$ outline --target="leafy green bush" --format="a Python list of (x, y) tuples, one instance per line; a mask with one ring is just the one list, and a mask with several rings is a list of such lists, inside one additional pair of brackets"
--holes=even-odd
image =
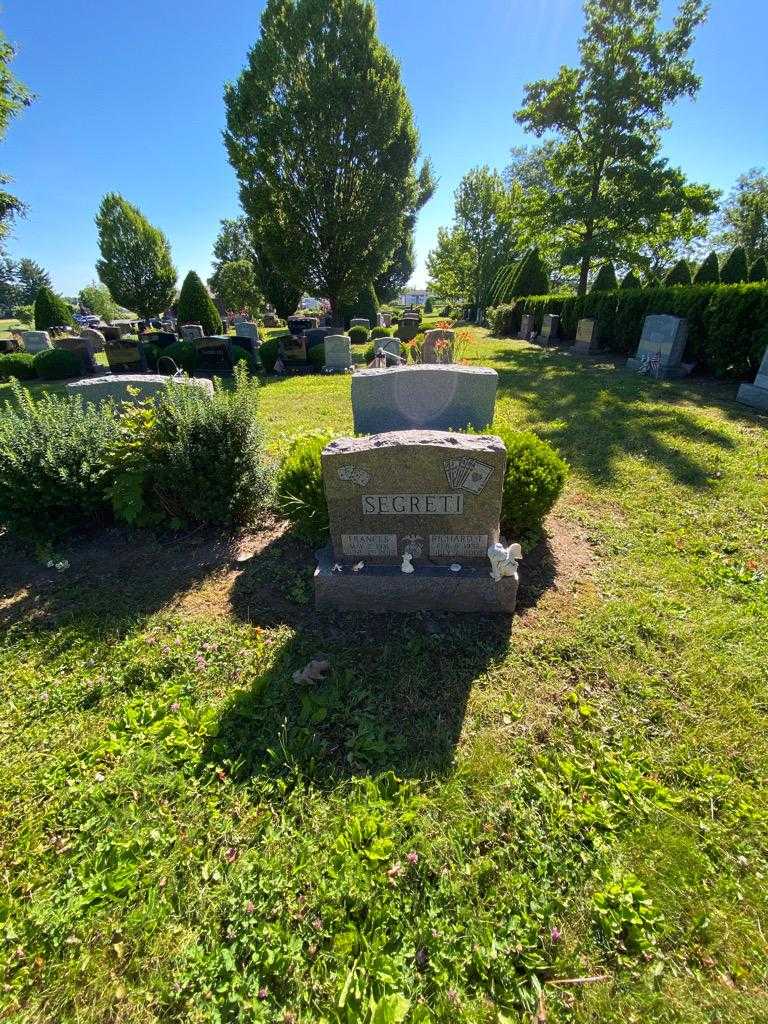
[(190, 271), (183, 282), (177, 305), (177, 317), (179, 324), (200, 324), (206, 337), (222, 333), (222, 323), (218, 312), (208, 292), (200, 278), (194, 271)]
[(13, 310), (13, 315), (19, 322), (21, 324), (25, 326), (31, 326), (34, 322), (34, 304), (16, 306)]
[(69, 529), (105, 517), (110, 509), (106, 490), (112, 478), (107, 449), (117, 436), (117, 421), (111, 410), (97, 405), (84, 405), (80, 397), (45, 395), (37, 400), (15, 380), (11, 385), (14, 403), (5, 407), (0, 417), (0, 522), (10, 530), (31, 540), (53, 539)]
[(59, 380), (73, 378), (82, 376), (82, 361), (75, 353), (61, 349), (48, 349), (34, 355), (33, 360), (34, 367), (37, 377), (43, 380)]
[(364, 344), (368, 341), (369, 335), (368, 329), (361, 325), (360, 325), (349, 328), (348, 334), (352, 345), (360, 345)]
[(65, 326), (74, 324), (72, 311), (68, 303), (61, 297), (55, 294), (51, 289), (44, 287), (38, 291), (34, 305), (34, 312), (35, 330), (46, 331), (58, 326)]
[(722, 284), (738, 284), (747, 282), (749, 278), (749, 270), (747, 257), (745, 249), (741, 246), (737, 246), (731, 252), (721, 267), (720, 274), (720, 280)]
[(158, 364), (159, 372), (166, 374), (173, 374), (174, 370), (169, 360), (173, 361), (179, 369), (191, 374), (195, 371), (198, 361), (198, 354), (193, 342), (181, 340), (170, 345), (161, 351), (158, 358)]
[(258, 387), (241, 363), (236, 364), (234, 389), (215, 388), (213, 398), (196, 388), (171, 385), (148, 402), (125, 406), (119, 424), (119, 433), (111, 448), (111, 463), (116, 478), (110, 492), (116, 517), (134, 526), (164, 524), (174, 529), (189, 524), (245, 524), (253, 522), (270, 498), (272, 473), (264, 454), (263, 437), (257, 414)]
[(321, 453), (333, 436), (326, 432), (317, 432), (304, 435), (294, 440), (287, 453), (277, 474), (275, 489), (277, 509), (292, 525), (297, 534), (314, 543), (320, 543), (327, 539), (329, 531), (329, 519), (322, 474)]
[(239, 363), (243, 364), (247, 370), (251, 375), (255, 375), (260, 368), (259, 358), (255, 354), (234, 343), (231, 348), (232, 354), (233, 364), (237, 365)]
[(716, 284), (720, 283), (720, 269), (718, 257), (715, 252), (711, 252), (700, 265), (695, 274), (692, 282), (697, 285), (710, 284)]
[(374, 287), (371, 285), (362, 289), (353, 302), (342, 304), (338, 314), (348, 326), (352, 318), (366, 318), (372, 324), (377, 323), (378, 319), (379, 306)]
[(618, 287), (618, 283), (614, 267), (611, 262), (607, 262), (600, 267), (598, 272), (594, 279), (590, 290), (591, 292), (610, 291), (615, 291)]
[(500, 436), (507, 449), (507, 461), (503, 490), (501, 523), (502, 533), (508, 538), (515, 538), (526, 532), (539, 529), (544, 518), (552, 508), (563, 490), (568, 471), (567, 465), (550, 445), (532, 433), (515, 430), (502, 424), (491, 427), (488, 432)]
[(28, 380), (35, 379), (37, 375), (34, 364), (34, 355), (23, 352), (0, 354), (0, 379), (14, 378), (18, 380)]
[(424, 304), (424, 313), (427, 315), (432, 315), (433, 311), (433, 301), (431, 297), (427, 297)]
[(680, 286), (690, 286), (692, 282), (690, 267), (685, 259), (681, 259), (669, 270), (665, 277), (664, 283), (665, 287)]
[[(158, 372), (158, 361), (161, 356), (165, 354), (165, 350), (156, 344), (150, 343), (144, 343), (143, 349), (148, 368), (153, 372)], [(166, 364), (166, 372), (170, 372), (170, 364)]]
[(270, 338), (262, 343), (259, 350), (259, 355), (264, 372), (271, 375), (274, 371), (275, 363), (278, 357), (279, 346), (282, 339), (290, 339), (290, 334), (285, 334)]
[(392, 337), (392, 329), (381, 326), (375, 326), (370, 333), (370, 338), (373, 339), (388, 337)]
[(630, 269), (622, 280), (620, 285), (621, 289), (638, 289), (642, 287), (642, 283), (634, 271), (635, 270)]
[(316, 368), (322, 368), (325, 364), (325, 350), (324, 343), (320, 342), (308, 350), (307, 355), (307, 359), (308, 363)]

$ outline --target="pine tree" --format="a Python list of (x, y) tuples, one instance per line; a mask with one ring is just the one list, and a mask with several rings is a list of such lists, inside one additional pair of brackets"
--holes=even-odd
[(517, 265), (513, 275), (505, 289), (505, 297), (499, 301), (507, 302), (514, 298), (535, 295), (543, 295), (549, 293), (549, 276), (541, 257), (538, 248), (533, 248)]
[(220, 334), (222, 330), (222, 323), (218, 312), (208, 292), (196, 272), (190, 270), (183, 283), (177, 305), (177, 317), (180, 324), (194, 323), (201, 325), (206, 336)]
[(632, 269), (630, 269), (622, 280), (620, 287), (622, 290), (631, 289), (638, 289), (642, 288), (642, 282)]
[(669, 270), (665, 277), (664, 282), (665, 287), (680, 285), (691, 285), (692, 281), (690, 267), (685, 259), (681, 259)]
[(593, 282), (590, 290), (591, 292), (614, 291), (618, 289), (618, 284), (614, 266), (610, 261), (601, 266)]
[(768, 261), (764, 255), (755, 260), (750, 269), (749, 282), (760, 282), (768, 280)]
[(34, 313), (35, 329), (39, 331), (46, 331), (55, 327), (73, 325), (74, 321), (72, 312), (67, 302), (61, 297), (57, 295), (49, 288), (43, 287), (38, 291), (34, 304)]
[(717, 254), (713, 250), (706, 258), (699, 267), (696, 272), (693, 279), (693, 283), (697, 285), (720, 283), (720, 268)]
[(736, 284), (746, 282), (749, 277), (749, 270), (745, 248), (741, 246), (737, 246), (731, 252), (721, 267), (720, 276), (720, 280), (722, 284)]
[(650, 272), (647, 277), (645, 288), (650, 289), (656, 289), (661, 287), (661, 282), (658, 276)]

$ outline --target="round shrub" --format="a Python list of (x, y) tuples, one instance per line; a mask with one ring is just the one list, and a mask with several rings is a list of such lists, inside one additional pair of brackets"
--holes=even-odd
[(175, 371), (168, 359), (173, 361), (179, 369), (191, 374), (196, 369), (198, 360), (197, 351), (193, 342), (189, 341), (178, 341), (163, 349), (158, 359), (159, 372), (171, 375)]
[[(165, 354), (162, 348), (156, 344), (152, 343), (144, 343), (143, 348), (144, 354), (146, 359), (148, 368), (153, 372), (157, 372), (158, 360), (160, 356)], [(167, 363), (169, 371), (171, 366)]]
[(259, 349), (259, 356), (263, 369), (266, 374), (273, 374), (275, 363), (278, 357), (279, 346), (282, 339), (290, 339), (290, 334), (286, 334), (273, 337), (262, 343)]
[(258, 357), (246, 349), (236, 344), (232, 344), (232, 357), (234, 365), (243, 364), (251, 375), (255, 375), (259, 368), (259, 364)]
[(368, 341), (369, 335), (369, 330), (360, 324), (349, 329), (348, 334), (352, 345), (359, 345), (364, 344)]
[(563, 490), (568, 470), (567, 465), (550, 445), (532, 433), (516, 430), (503, 425), (491, 427), (488, 431), (501, 437), (507, 449), (507, 460), (503, 490), (501, 522), (502, 533), (509, 539), (517, 538), (523, 533), (540, 528), (542, 521), (552, 508)]
[(291, 524), (298, 535), (314, 543), (326, 541), (329, 531), (329, 520), (321, 466), (321, 452), (331, 439), (332, 435), (326, 432), (316, 432), (299, 437), (293, 441), (277, 474), (275, 489), (277, 509)]
[(34, 369), (37, 377), (43, 380), (62, 380), (82, 376), (82, 363), (79, 357), (74, 353), (66, 350), (56, 349), (50, 349), (35, 354), (33, 358)]
[(35, 379), (37, 375), (34, 364), (34, 355), (22, 352), (14, 352), (16, 353), (0, 354), (0, 378), (14, 378), (18, 380), (28, 380)]
[(71, 308), (63, 298), (57, 295), (50, 288), (44, 287), (38, 291), (34, 304), (34, 315), (35, 329), (39, 331), (46, 331), (58, 326), (74, 325), (74, 320)]
[(109, 510), (107, 491), (111, 478), (107, 449), (117, 435), (117, 420), (111, 408), (83, 403), (81, 397), (46, 395), (37, 400), (15, 380), (11, 385), (14, 401), (0, 413), (0, 523), (13, 532), (39, 543), (53, 540), (69, 529), (107, 515)]
[(392, 337), (392, 332), (390, 328), (388, 328), (381, 326), (376, 326), (371, 330), (370, 334), (370, 338), (373, 339), (388, 337)]

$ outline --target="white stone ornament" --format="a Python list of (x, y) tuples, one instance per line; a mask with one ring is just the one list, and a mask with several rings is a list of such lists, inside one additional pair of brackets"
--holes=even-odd
[(450, 565), (450, 571), (454, 573), (457, 573), (461, 571), (462, 567), (459, 563), (454, 563)]
[(516, 581), (518, 577), (518, 561), (522, 556), (521, 545), (513, 544), (506, 548), (500, 542), (488, 547), (487, 554), (491, 564), (490, 576), (496, 583), (504, 577), (513, 577)]
[(415, 572), (415, 568), (412, 563), (413, 555), (407, 551), (403, 554), (402, 559), (401, 572), (408, 574)]

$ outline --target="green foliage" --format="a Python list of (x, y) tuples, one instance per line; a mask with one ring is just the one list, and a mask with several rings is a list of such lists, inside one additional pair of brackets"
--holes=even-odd
[(116, 418), (94, 405), (83, 405), (81, 398), (44, 395), (38, 401), (15, 381), (11, 384), (14, 404), (0, 410), (0, 522), (10, 530), (28, 539), (41, 541), (58, 536), (69, 529), (102, 518), (108, 510), (106, 487), (109, 481), (109, 470), (106, 458), (107, 447), (116, 435)]
[(621, 289), (638, 289), (642, 288), (642, 283), (635, 271), (630, 268), (622, 280), (620, 286)]
[(603, 263), (594, 279), (591, 288), (591, 292), (608, 291), (613, 291), (619, 288), (614, 266), (611, 262)]
[(321, 458), (322, 451), (331, 439), (332, 435), (324, 432), (312, 432), (297, 438), (293, 441), (278, 471), (275, 486), (276, 502), (278, 510), (292, 525), (298, 535), (314, 543), (324, 542), (329, 531), (329, 518), (322, 473)]
[(690, 286), (692, 282), (690, 267), (685, 259), (681, 259), (669, 270), (665, 277), (664, 284), (665, 287), (679, 286)]
[(737, 246), (731, 252), (722, 264), (720, 271), (720, 280), (722, 284), (736, 284), (748, 282), (749, 277), (749, 270), (746, 252), (742, 246)]
[(13, 314), (15, 317), (22, 325), (29, 326), (33, 325), (34, 321), (34, 304), (23, 306), (14, 307)]
[(100, 316), (103, 320), (109, 321), (119, 316), (121, 308), (113, 299), (107, 286), (93, 283), (80, 290), (78, 297), (79, 301), (94, 314)]
[(764, 255), (755, 260), (750, 269), (749, 279), (751, 283), (768, 281), (768, 260)]
[(107, 193), (102, 200), (96, 219), (101, 256), (96, 265), (97, 274), (116, 302), (128, 309), (137, 311), (142, 317), (155, 316), (170, 307), (174, 300), (177, 272), (172, 262), (168, 240), (164, 234), (147, 220), (138, 208), (116, 193)]
[(171, 374), (175, 371), (168, 360), (172, 360), (178, 368), (192, 375), (197, 368), (198, 358), (196, 347), (192, 341), (180, 340), (163, 349), (160, 353), (158, 365), (159, 372)]
[(241, 362), (236, 363), (234, 389), (217, 388), (212, 398), (196, 388), (171, 385), (148, 402), (124, 406), (117, 437), (110, 450), (115, 479), (111, 492), (114, 516), (132, 525), (154, 525), (163, 523), (172, 528), (196, 524), (244, 525), (254, 522), (269, 500), (271, 475), (263, 449), (263, 437), (257, 414), (258, 388)]
[(37, 376), (34, 364), (34, 355), (29, 353), (21, 352), (0, 354), (0, 379), (32, 380)]
[(177, 304), (177, 317), (180, 324), (200, 324), (206, 337), (222, 333), (222, 323), (218, 312), (206, 288), (196, 272), (190, 270), (183, 283)]
[(661, 154), (662, 132), (668, 125), (667, 107), (680, 97), (695, 95), (700, 84), (689, 55), (695, 32), (707, 15), (703, 0), (684, 0), (670, 29), (660, 30), (661, 0), (628, 3), (624, 0), (585, 0), (586, 26), (579, 47), (579, 67), (562, 66), (554, 79), (529, 83), (516, 120), (537, 137), (555, 133), (545, 152), (543, 162), (549, 187), (540, 211), (540, 229), (562, 237), (562, 264), (580, 264), (579, 294), (585, 294), (592, 260), (627, 260), (655, 233), (666, 215), (675, 217), (686, 211), (703, 217), (714, 211), (716, 193), (708, 187), (687, 183), (681, 171), (670, 167)]
[(353, 345), (361, 345), (366, 343), (369, 338), (369, 333), (368, 329), (361, 325), (357, 325), (350, 328), (348, 334)]
[[(38, 293), (41, 288), (51, 289), (52, 283), (49, 275), (39, 263), (27, 258), (23, 258), (18, 261), (13, 261), (2, 257), (2, 273), (0, 273), (0, 303), (7, 308), (18, 306), (25, 306), (33, 304)], [(0, 216), (0, 237), (2, 237), (2, 216)]]
[(613, 953), (634, 955), (647, 952), (656, 943), (656, 932), (661, 922), (661, 916), (655, 909), (642, 883), (635, 875), (614, 873), (593, 896), (593, 923)]
[(424, 313), (427, 315), (432, 315), (433, 311), (433, 302), (432, 298), (428, 296), (425, 301), (424, 308)]
[(538, 248), (533, 248), (518, 262), (513, 262), (507, 265), (497, 276), (493, 292), (495, 301), (501, 304), (507, 303), (518, 296), (546, 294), (549, 290), (549, 275)]
[(72, 311), (68, 303), (61, 297), (57, 295), (48, 288), (40, 288), (34, 303), (34, 310), (35, 330), (46, 331), (59, 326), (73, 325), (74, 321)]
[(378, 274), (374, 281), (374, 289), (379, 300), (383, 302), (391, 302), (395, 300), (411, 278), (416, 265), (414, 242), (414, 231), (419, 211), (431, 199), (437, 186), (437, 182), (433, 175), (430, 162), (427, 158), (422, 166), (417, 179), (416, 192), (413, 205), (403, 219), (401, 231), (392, 256), (382, 272)]
[(215, 294), (226, 310), (231, 311), (246, 311), (253, 314), (263, 302), (257, 283), (252, 263), (247, 258), (223, 263), (218, 269), (215, 276)]
[(378, 320), (379, 305), (375, 291), (371, 284), (361, 290), (357, 297), (350, 303), (342, 303), (339, 309), (339, 316), (343, 320), (345, 327), (349, 325), (350, 320), (356, 318), (365, 318), (372, 324), (376, 324)]
[(720, 284), (720, 269), (719, 260), (716, 252), (711, 252), (705, 259), (698, 268), (693, 278), (693, 284), (697, 285), (712, 284)]
[(514, 430), (503, 424), (494, 424), (488, 431), (501, 437), (507, 449), (507, 461), (503, 489), (501, 524), (503, 534), (512, 539), (539, 529), (545, 516), (549, 513), (563, 490), (568, 471), (567, 465), (550, 445), (532, 433)]
[(376, 326), (371, 329), (370, 335), (371, 339), (391, 337), (394, 329), (381, 326)]
[(274, 372), (275, 363), (278, 357), (278, 352), (281, 340), (290, 339), (290, 334), (275, 336), (263, 342), (259, 349), (259, 356), (265, 373), (270, 374)]
[(79, 357), (74, 353), (66, 350), (53, 348), (36, 353), (33, 358), (33, 362), (36, 375), (43, 380), (63, 380), (82, 376), (82, 363)]
[[(268, 0), (261, 17), (261, 33), (237, 82), (225, 88), (227, 123), (224, 142), (240, 184), (240, 197), (255, 239), (278, 273), (292, 285), (329, 298), (334, 313), (386, 268), (403, 230), (405, 218), (413, 212), (420, 191), (415, 166), (419, 142), (395, 58), (377, 39), (374, 6), (364, 0), (301, 0), (295, 3)], [(341, 200), (334, 183), (343, 183), (345, 199)], [(320, 123), (332, 126), (330, 131), (317, 131)]]
[[(10, 120), (31, 103), (33, 96), (24, 84), (17, 79), (10, 69), (10, 64), (16, 55), (15, 47), (7, 38), (4, 33), (0, 32), (0, 141), (4, 137)], [(14, 217), (25, 212), (25, 204), (17, 198), (4, 190), (0, 190), (0, 240), (6, 236)], [(6, 174), (0, 174), (0, 186), (11, 180)]]
[(250, 375), (255, 375), (261, 367), (258, 356), (237, 344), (232, 344), (232, 359), (234, 364), (243, 363)]
[(720, 219), (721, 232), (716, 240), (725, 247), (744, 247), (749, 260), (753, 261), (761, 256), (768, 258), (768, 175), (765, 168), (753, 168), (739, 177), (734, 188), (722, 207)]
[(317, 369), (321, 369), (325, 364), (325, 352), (324, 343), (314, 345), (311, 349), (308, 350), (307, 357), (308, 363)]

